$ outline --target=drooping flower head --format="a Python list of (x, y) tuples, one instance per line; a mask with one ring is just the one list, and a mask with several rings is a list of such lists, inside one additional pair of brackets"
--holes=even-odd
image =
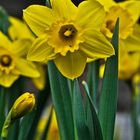
[(101, 26), (104, 20), (105, 12), (103, 6), (96, 1), (85, 1), (80, 3), (77, 8), (70, 0), (51, 0), (51, 9), (45, 6), (35, 5), (30, 6), (24, 10), (23, 16), (26, 22), (32, 30), (38, 37), (30, 50), (28, 55), (28, 59), (35, 61), (46, 62), (50, 60), (53, 60), (60, 72), (65, 76), (71, 79), (74, 79), (82, 74), (86, 64), (87, 58), (103, 58), (108, 57), (114, 54), (114, 50), (112, 46), (103, 35), (100, 31)]
[(10, 87), (14, 82), (14, 81), (18, 79), (20, 75), (26, 76), (29, 77), (39, 77), (40, 74), (39, 73), (36, 69), (35, 65), (31, 62), (28, 61), (22, 57), (25, 53), (24, 51), (26, 47), (26, 45), (30, 44), (30, 41), (25, 39), (23, 40), (18, 40), (13, 42), (8, 39), (1, 31), (0, 33), (0, 85), (7, 87)]

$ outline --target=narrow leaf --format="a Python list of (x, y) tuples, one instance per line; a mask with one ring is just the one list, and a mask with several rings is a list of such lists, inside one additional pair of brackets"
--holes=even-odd
[(4, 9), (0, 6), (0, 32), (1, 30), (4, 34), (8, 34), (8, 28), (10, 25), (10, 23), (8, 19), (8, 15)]
[(86, 92), (87, 100), (86, 99), (87, 103), (87, 108), (88, 106), (87, 111), (87, 122), (90, 122), (87, 124), (89, 124), (88, 126), (90, 131), (91, 139), (92, 140), (103, 140), (102, 132), (99, 120), (94, 106), (91, 98), (88, 86), (86, 82), (84, 80), (82, 83), (84, 86)]
[(67, 79), (61, 75), (59, 71), (57, 69), (53, 62), (49, 62), (48, 64), (48, 68), (50, 84), (52, 96), (52, 99), (54, 107), (56, 114), (57, 119), (60, 132), (60, 134), (61, 140), (73, 140), (77, 139), (76, 136), (75, 132), (75, 128), (73, 119), (72, 106), (72, 102), (68, 85)]
[(104, 140), (112, 140), (113, 138), (114, 131), (115, 117), (117, 105), (118, 86), (118, 37), (119, 25), (119, 21), (118, 19), (115, 27), (113, 36), (112, 41), (112, 43), (114, 47), (115, 51), (115, 55), (107, 59), (103, 81), (102, 89), (100, 98), (99, 111), (99, 117), (101, 125), (104, 138)]
[(21, 120), (21, 122), (19, 130), (19, 135), (18, 140), (26, 140), (29, 133), (30, 127), (31, 129), (31, 124), (32, 124), (35, 113), (35, 110), (34, 110), (31, 112)]
[(78, 134), (78, 136), (79, 140), (89, 140), (89, 133), (88, 128), (86, 122), (85, 110), (84, 108), (83, 101), (79, 86), (78, 80), (74, 80), (73, 95), (73, 109), (74, 119), (75, 121)]
[(0, 87), (0, 135), (2, 130), (2, 129), (5, 119), (5, 108), (6, 110), (5, 106), (6, 102), (6, 97), (5, 88), (4, 87)]
[(88, 83), (90, 94), (91, 94), (92, 100), (94, 104), (95, 105), (96, 105), (97, 95), (98, 90), (99, 76), (99, 60), (97, 60), (93, 62), (88, 64)]

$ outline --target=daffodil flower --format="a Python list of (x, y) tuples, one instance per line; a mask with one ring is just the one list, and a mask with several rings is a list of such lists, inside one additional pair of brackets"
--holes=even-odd
[(40, 75), (38, 71), (36, 69), (35, 65), (31, 62), (28, 61), (22, 57), (25, 52), (24, 51), (30, 41), (28, 39), (24, 39), (18, 40), (13, 42), (8, 39), (1, 31), (0, 34), (0, 85), (7, 87), (10, 87), (14, 82), (14, 81), (18, 79), (20, 75), (26, 76), (29, 77), (39, 77)]
[(130, 1), (118, 2), (118, 3), (112, 0), (98, 0), (104, 7), (106, 10), (106, 14), (105, 21), (102, 28), (102, 32), (109, 38), (112, 38), (112, 36), (115, 24), (118, 17), (119, 17), (120, 21), (119, 30), (119, 34), (121, 39), (125, 39), (130, 35), (131, 35), (133, 31), (133, 27), (134, 25), (137, 21), (140, 15), (140, 11), (139, 9), (140, 5), (140, 1)]
[[(126, 49), (122, 48), (121, 49), (119, 57), (119, 63), (118, 74), (118, 78), (121, 80), (128, 80), (132, 79), (135, 74), (139, 72), (140, 66), (140, 52), (132, 52), (132, 53), (127, 51)], [(103, 78), (104, 70), (105, 70), (105, 66), (104, 64), (100, 66), (100, 77)]]
[[(11, 39), (11, 40), (15, 41), (21, 39), (25, 39), (30, 40), (30, 44), (27, 45), (25, 49), (25, 47), (23, 48), (25, 53), (24, 52), (24, 56), (22, 56), (26, 58), (28, 51), (32, 44), (35, 39), (35, 37), (32, 32), (31, 32), (27, 26), (23, 21), (18, 19), (18, 18), (13, 17), (9, 17), (9, 20), (11, 24), (8, 30), (9, 36)], [(39, 71), (40, 75), (39, 77), (32, 78), (32, 80), (36, 88), (40, 90), (43, 90), (45, 86), (46, 80), (45, 71), (43, 65), (44, 64), (38, 63), (33, 63), (36, 65), (36, 69)]]
[(29, 51), (27, 58), (32, 61), (45, 62), (47, 63), (49, 60), (53, 60), (55, 64), (61, 73), (66, 77), (72, 79), (79, 77), (83, 72), (86, 64), (87, 58), (105, 58), (115, 54), (114, 50), (111, 44), (104, 36), (100, 31), (101, 26), (104, 21), (105, 13), (103, 6), (96, 1), (85, 1), (80, 3), (77, 8), (70, 0), (51, 0), (51, 9), (45, 6), (37, 5), (32, 5), (25, 9), (23, 13), (23, 17), (24, 19), (31, 29), (36, 35), (38, 37)]

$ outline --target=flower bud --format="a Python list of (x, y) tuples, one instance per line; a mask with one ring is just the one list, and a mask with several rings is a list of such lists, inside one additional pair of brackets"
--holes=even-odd
[(35, 105), (35, 99), (34, 95), (27, 92), (23, 94), (14, 102), (14, 103), (12, 107), (7, 116), (2, 129), (1, 137), (3, 138), (7, 138), (8, 134), (9, 127), (17, 120), (15, 119), (20, 119), (18, 118), (22, 117), (31, 111), (32, 111), (32, 110)]
[(35, 104), (35, 99), (34, 95), (27, 92), (25, 93), (18, 98), (15, 102), (11, 110), (11, 118), (12, 120), (17, 119), (25, 115), (32, 110)]

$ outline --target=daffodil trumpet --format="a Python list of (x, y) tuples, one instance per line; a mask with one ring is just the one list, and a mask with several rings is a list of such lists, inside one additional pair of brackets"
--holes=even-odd
[(1, 137), (3, 138), (7, 138), (8, 134), (8, 130), (11, 125), (18, 119), (22, 117), (28, 113), (32, 111), (32, 110), (35, 105), (35, 99), (34, 95), (27, 92), (23, 94), (16, 100), (8, 114), (8, 115), (4, 123), (2, 130)]

